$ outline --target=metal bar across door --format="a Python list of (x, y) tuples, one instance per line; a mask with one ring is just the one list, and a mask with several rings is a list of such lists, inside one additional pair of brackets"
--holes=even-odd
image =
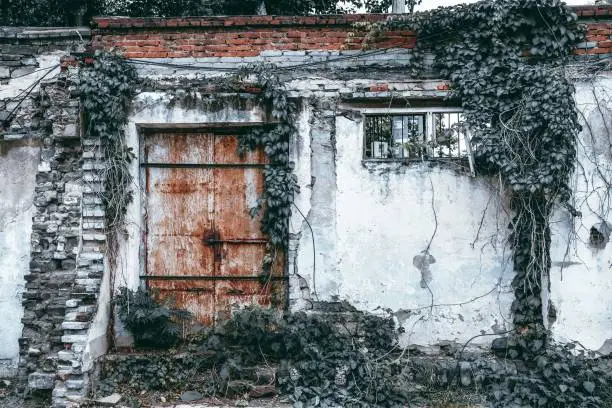
[(140, 167), (165, 168), (264, 168), (267, 166), (272, 166), (271, 164), (259, 163), (148, 163), (140, 163)]
[(266, 275), (254, 276), (204, 276), (168, 275), (159, 276), (157, 275), (144, 275), (139, 278), (145, 280), (231, 280), (242, 281), (265, 280), (287, 280), (290, 278), (287, 276), (270, 276)]
[(257, 205), (264, 188), (264, 169), (270, 165), (262, 147), (238, 155), (239, 135), (226, 131), (201, 133), (183, 130), (179, 133), (160, 129), (141, 133), (141, 172), (145, 188), (143, 252), (145, 265), (140, 278), (161, 299), (173, 297), (177, 306), (191, 311), (202, 324), (211, 325), (230, 317), (234, 307), (248, 306), (269, 307), (285, 307), (287, 283), (285, 252), (279, 251), (269, 270), (263, 271), (263, 260), (266, 255), (269, 238), (261, 230), (261, 214), (252, 217), (250, 210)]

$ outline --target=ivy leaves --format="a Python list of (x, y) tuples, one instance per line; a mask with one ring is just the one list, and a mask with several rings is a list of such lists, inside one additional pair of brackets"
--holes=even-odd
[(84, 68), (81, 72), (80, 90), (84, 108), (88, 116), (89, 130), (92, 136), (111, 138), (117, 138), (127, 122), (127, 109), (131, 103), (134, 93), (134, 85), (137, 81), (137, 74), (134, 68), (117, 56), (106, 53), (97, 53), (92, 65)]
[(294, 165), (290, 160), (289, 150), (291, 137), (298, 132), (295, 126), (296, 116), (296, 105), (289, 99), (283, 84), (273, 72), (273, 66), (266, 64), (247, 66), (230, 80), (230, 86), (237, 90), (244, 86), (245, 81), (254, 79), (257, 86), (261, 88), (258, 94), (258, 102), (268, 110), (268, 117), (273, 126), (263, 129), (256, 129), (241, 138), (238, 149), (239, 153), (243, 154), (256, 148), (263, 148), (269, 160), (269, 164), (264, 168), (264, 190), (255, 208), (251, 209), (251, 215), (255, 215), (263, 210), (262, 225), (262, 231), (270, 237), (270, 245), (264, 261), (264, 272), (268, 271), (274, 259), (274, 254), (277, 249), (283, 249), (288, 241), (289, 231), (289, 219), (292, 213), (291, 208), (295, 195), (300, 192), (297, 177), (293, 172)]
[(86, 131), (87, 137), (100, 139), (104, 156), (104, 169), (100, 172), (105, 186), (100, 195), (105, 206), (106, 226), (109, 237), (113, 240), (113, 232), (123, 232), (125, 228), (125, 218), (128, 204), (132, 201), (133, 195), (131, 184), (133, 180), (129, 167), (130, 163), (136, 158), (132, 149), (127, 147), (124, 142), (124, 128), (135, 92), (134, 85), (139, 82), (136, 71), (132, 65), (128, 64), (121, 58), (113, 54), (98, 52), (93, 60), (80, 71), (80, 88), (82, 104), (85, 112)]
[(488, 0), (473, 4), (442, 8), (393, 21), (388, 25), (405, 27), (418, 32), (415, 64), (422, 64), (424, 53), (435, 54), (435, 66), (443, 76), (453, 81), (453, 96), (460, 100), (473, 132), (476, 154), (487, 171), (499, 173), (512, 191), (517, 194), (542, 194), (552, 201), (566, 201), (570, 194), (567, 182), (573, 167), (575, 152), (575, 136), (580, 128), (573, 102), (573, 88), (565, 77), (562, 67), (571, 54), (573, 46), (582, 35), (582, 29), (576, 24), (577, 17), (558, 0)]
[(408, 394), (401, 385), (403, 364), (392, 351), (397, 347), (397, 335), (392, 317), (381, 317), (362, 312), (322, 314), (293, 313), (280, 317), (277, 311), (254, 308), (247, 308), (234, 313), (232, 320), (215, 330), (215, 335), (208, 339), (206, 349), (212, 349), (227, 356), (220, 371), (231, 372), (235, 367), (255, 365), (260, 363), (279, 362), (277, 385), (283, 393), (292, 399), (294, 407), (404, 407), (409, 400)]
[(610, 386), (612, 375), (604, 363), (593, 359), (594, 355), (577, 349), (574, 343), (566, 344), (551, 344), (545, 348), (541, 348), (533, 359), (529, 361), (522, 372), (512, 375), (505, 373), (494, 373), (491, 378), (497, 382), (493, 386), (492, 394), (495, 406), (502, 407), (570, 407), (583, 408), (604, 406), (604, 393)]
[(299, 188), (296, 175), (292, 173), (292, 166), (282, 167), (267, 166), (264, 172), (265, 190), (262, 199), (267, 210), (262, 221), (263, 225), (263, 232), (269, 235), (271, 244), (278, 246), (282, 246), (286, 244), (289, 232), (288, 227), (288, 220), (291, 215), (291, 205), (293, 202), (295, 193), (299, 193)]
[(513, 308), (516, 325), (541, 324), (541, 305), (530, 300), (541, 288), (540, 276), (550, 268), (550, 233), (548, 222), (553, 203), (566, 203), (572, 195), (568, 180), (574, 168), (576, 152), (576, 136), (580, 128), (574, 103), (573, 87), (565, 76), (563, 66), (570, 56), (574, 44), (582, 35), (576, 16), (558, 0), (485, 0), (477, 3), (438, 9), (391, 21), (386, 25), (416, 31), (417, 39), (413, 69), (422, 68), (425, 54), (434, 53), (435, 67), (442, 76), (452, 80), (452, 96), (461, 101), (465, 117), (473, 134), (472, 143), (480, 173), (499, 175), (511, 198), (516, 215), (511, 225), (516, 277), (512, 283), (517, 297)]
[(514, 376), (500, 375), (492, 388), (495, 407), (601, 407), (597, 394), (601, 387), (595, 383), (596, 364), (592, 364), (585, 358), (577, 357), (569, 347), (551, 343), (543, 323), (542, 302), (542, 277), (550, 271), (550, 235), (549, 220), (555, 203), (567, 203), (571, 196), (569, 181), (576, 158), (576, 136), (580, 129), (574, 99), (574, 88), (565, 75), (564, 65), (570, 57), (574, 44), (583, 37), (583, 29), (576, 24), (577, 18), (560, 0), (485, 0), (477, 3), (438, 9), (391, 21), (385, 25), (416, 31), (417, 37), (413, 70), (423, 69), (426, 54), (433, 54), (437, 71), (452, 82), (452, 96), (461, 101), (465, 117), (473, 134), (472, 143), (480, 173), (499, 175), (510, 197), (514, 216), (510, 225), (515, 275), (512, 282), (515, 296), (511, 309), (518, 334), (510, 337), (509, 357), (523, 359), (527, 370)]

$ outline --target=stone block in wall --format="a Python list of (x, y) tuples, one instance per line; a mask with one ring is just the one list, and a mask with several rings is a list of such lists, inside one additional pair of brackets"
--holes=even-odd
[(62, 329), (67, 330), (83, 330), (89, 328), (89, 322), (76, 322), (64, 321), (62, 324)]
[[(36, 67), (34, 66), (26, 66), (18, 68), (17, 68), (11, 72), (11, 77), (13, 78), (17, 78), (30, 74), (35, 71)], [(21, 65), (21, 63), (18, 64)]]
[(21, 66), (21, 62), (17, 60), (4, 60), (0, 62), (0, 66), (1, 65), (8, 67), (17, 67)]
[(32, 57), (26, 57), (28, 58), (24, 58), (20, 59), (20, 63), (24, 66), (38, 66), (38, 62), (36, 58)]
[[(0, 61), (4, 62), (7, 61), (18, 61), (23, 57), (22, 55), (12, 54), (4, 53), (6, 54), (0, 54)], [(0, 47), (0, 51), (2, 49), (1, 45)]]
[(56, 376), (55, 373), (44, 373), (34, 372), (28, 376), (28, 387), (32, 389), (43, 390), (50, 390), (54, 388)]
[(53, 134), (56, 139), (68, 139), (79, 138), (80, 136), (78, 129), (78, 124), (74, 123), (62, 124), (54, 123), (52, 126), (53, 130)]
[(82, 333), (84, 334), (75, 334), (65, 335), (61, 337), (62, 342), (67, 343), (83, 343), (87, 341), (87, 333)]
[(1, 54), (24, 55), (34, 55), (38, 53), (38, 47), (30, 45), (12, 44), (2, 44), (0, 47)]

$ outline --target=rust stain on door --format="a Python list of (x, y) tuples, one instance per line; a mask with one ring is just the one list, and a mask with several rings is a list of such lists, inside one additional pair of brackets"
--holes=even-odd
[(147, 284), (162, 298), (173, 297), (177, 306), (190, 310), (200, 322), (209, 325), (229, 317), (233, 307), (250, 305), (283, 307), (285, 300), (285, 280), (281, 279), (284, 274), (284, 254), (280, 254), (271, 271), (272, 278), (262, 279), (262, 263), (268, 239), (261, 231), (261, 217), (250, 217), (249, 210), (255, 205), (263, 189), (263, 165), (267, 160), (261, 148), (240, 157), (237, 153), (238, 135), (206, 133), (155, 133), (143, 136), (143, 167), (146, 190), (146, 204), (144, 248)]

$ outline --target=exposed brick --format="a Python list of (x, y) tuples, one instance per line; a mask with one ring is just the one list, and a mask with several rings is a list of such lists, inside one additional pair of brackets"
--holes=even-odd
[[(376, 22), (385, 19), (386, 15), (362, 15), (314, 16), (253, 16), (164, 18), (96, 18), (97, 28), (94, 32), (94, 45), (99, 48), (107, 48), (116, 47), (122, 50), (128, 58), (175, 58), (212, 56), (217, 57), (255, 57), (268, 50), (302, 50), (306, 51), (341, 50), (356, 50), (361, 49), (365, 33), (355, 29), (352, 25), (356, 22)], [(398, 30), (385, 33), (380, 40), (372, 45), (373, 48), (395, 47), (409, 49), (415, 46), (416, 37), (413, 32), (406, 30)], [(608, 42), (612, 24), (605, 22), (595, 21), (588, 24), (589, 28), (587, 47), (600, 48), (609, 48)], [(585, 18), (608, 16), (612, 7), (608, 6), (582, 6), (574, 8), (578, 15)], [(168, 30), (153, 32), (148, 31), (144, 33), (138, 29), (154, 29), (164, 27)], [(125, 28), (133, 29), (126, 33)]]
[(374, 84), (369, 87), (369, 90), (372, 92), (384, 92), (389, 90), (389, 88), (388, 84)]

